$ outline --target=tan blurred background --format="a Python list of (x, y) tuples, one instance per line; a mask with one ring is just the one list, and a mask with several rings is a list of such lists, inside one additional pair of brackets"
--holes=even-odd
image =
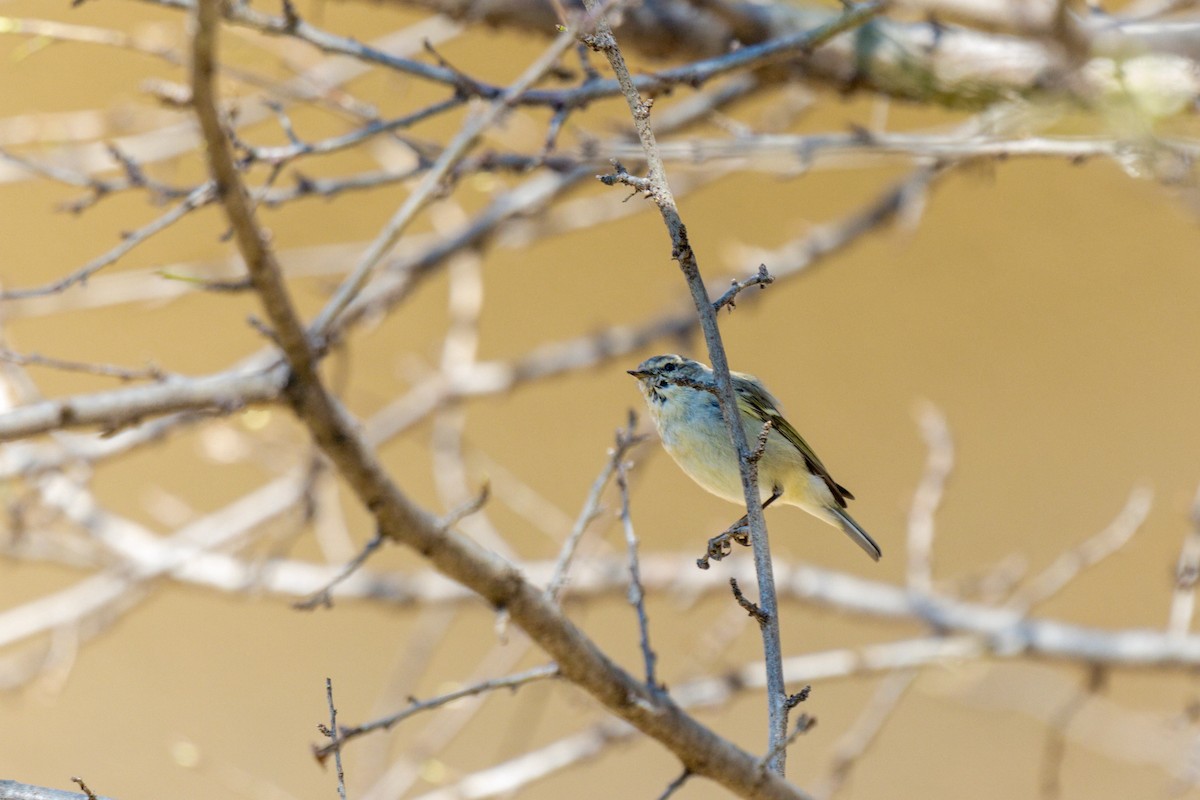
[[(852, 510), (886, 552), (874, 566), (840, 536), (791, 508), (768, 514), (775, 556), (900, 583), (904, 576), (904, 522), (926, 453), (913, 418), (920, 401), (936, 403), (952, 428), (958, 459), (938, 521), (934, 568), (938, 581), (964, 580), (1017, 555), (1035, 572), (1113, 519), (1135, 485), (1152, 487), (1155, 507), (1135, 540), (1037, 611), (1041, 615), (1107, 628), (1164, 626), (1190, 505), (1200, 479), (1198, 218), (1179, 190), (1131, 178), (1113, 163), (1027, 160), (957, 171), (938, 185), (917, 225), (884, 230), (721, 318), (733, 366), (763, 376), (838, 479), (859, 497)], [(336, 781), (308, 755), (326, 715), (324, 678), (332, 677), (342, 722), (360, 722), (456, 685), (497, 642), (492, 615), (482, 604), (400, 611), (370, 602), (339, 602), (333, 611), (302, 614), (277, 597), (227, 594), (165, 582), (109, 629), (23, 688), (0, 696), (0, 776), (67, 789), (73, 774), (114, 798), (332, 798)], [(1038, 795), (1049, 721), (1087, 676), (1081, 667), (1012, 661), (940, 665), (921, 673), (840, 797), (1014, 798)], [(487, 249), (480, 358), (515, 358), (535, 346), (687, 305), (659, 217), (646, 205), (629, 218), (523, 247)], [(475, 483), (506, 470), (570, 518), (575, 515), (627, 410), (641, 402), (625, 370), (650, 353), (684, 347), (669, 341), (619, 363), (467, 404), (466, 436)], [(1195, 679), (1184, 674), (1116, 670), (1066, 731), (1060, 796), (1110, 798), (1200, 796), (1175, 779), (1196, 760)], [(4, 315), (10, 345), (18, 350), (194, 373), (219, 370), (262, 344), (244, 318), (257, 310), (250, 296), (191, 293), (177, 299), (65, 311), (28, 304)], [(303, 455), (303, 433), (279, 410), (248, 412), (106, 465), (94, 476), (98, 499), (160, 531), (230, 502)], [(751, 272), (738, 247), (775, 247), (862, 204), (906, 172), (897, 161), (820, 171), (792, 178), (748, 171), (685, 195), (681, 207), (707, 275)], [(181, 82), (182, 72), (128, 51), (4, 36), (0, 77), (3, 136), (34, 135), (52, 145), (75, 136), (84, 111), (120, 136), (124, 110), (148, 106), (138, 87), (148, 75)], [(0, 278), (8, 288), (41, 283), (70, 271), (117, 243), (118, 234), (162, 213), (139, 196), (120, 195), (76, 217), (55, 209), (79, 192), (38, 179), (0, 184)], [(569, 685), (540, 684), (494, 697), (445, 750), (422, 758), (414, 795), (577, 730), (600, 713)], [(437, 363), (446, 316), (446, 276), (439, 273), (392, 317), (353, 338), (346, 395), (356, 412), (369, 413)], [(667, 684), (758, 659), (758, 634), (735, 624), (726, 596), (652, 599), (652, 634)], [(736, 510), (696, 489), (652, 443), (639, 451), (632, 510), (644, 552), (691, 552), (733, 519)], [(405, 189), (393, 187), (263, 213), (281, 252), (334, 243), (347, 264), (403, 199)], [(526, 797), (656, 797), (678, 771), (666, 752), (648, 743), (625, 745), (519, 792)], [(840, 738), (872, 697), (876, 678), (818, 681), (806, 708), (820, 723), (791, 749), (790, 775), (803, 787), (820, 783)], [(913, 635), (917, 627), (866, 621), (785, 603), (782, 640), (789, 655)], [(103, 0), (73, 10), (38, 2), (4, 2), (0, 16), (55, 18), (182, 41), (182, 16), (144, 5)], [(155, 239), (107, 272), (209, 263), (229, 257), (218, 212), (210, 207)], [(506, 81), (541, 52), (542, 41), (502, 32), (475, 32), (437, 46), (456, 66)], [(568, 607), (573, 617), (630, 670), (639, 670), (635, 621), (620, 593)], [(432, 715), (348, 748), (345, 762), (352, 796), (375, 780), (395, 753), (421, 753)], [(427, 424), (382, 451), (399, 484), (426, 507), (445, 510), (432, 483)], [(0, 606), (10, 608), (81, 580), (81, 571), (9, 559), (0, 562)], [(325, 3), (302, 10), (322, 25), (366, 40), (420, 18), (377, 5)], [(322, 58), (307, 47), (228, 32), (226, 52), (279, 76)], [(763, 749), (762, 698), (752, 694), (701, 718), (748, 749)], [(346, 87), (392, 114), (416, 106), (426, 90), (408, 79), (373, 72)], [(880, 113), (874, 101), (823, 96), (796, 130), (843, 130)], [(499, 502), (490, 517), (522, 557), (553, 558), (556, 542)], [(112, 381), (31, 369), (49, 396), (113, 386)], [(954, 116), (894, 105), (888, 123), (900, 129), (951, 123)], [(336, 278), (333, 272), (296, 283), (306, 313), (316, 310)], [(499, 136), (537, 142), (544, 116), (517, 115)], [(193, 155), (156, 165), (157, 176), (195, 181), (201, 166)], [(343, 129), (324, 114), (296, 113), (303, 137), (316, 138)], [(262, 543), (315, 558), (310, 530)], [(388, 550), (371, 563), (381, 569), (419, 569), (415, 557)], [(613, 101), (585, 117), (596, 131), (625, 112)], [(366, 153), (329, 159), (330, 175), (366, 167)], [(365, 518), (343, 494), (356, 542), (371, 536)], [(270, 120), (243, 133), (258, 142), (283, 140)], [(581, 193), (619, 206), (624, 191), (587, 186)], [(452, 632), (417, 670), (424, 643), (445, 626)], [(721, 797), (715, 786), (694, 780), (680, 797)], [(729, 646), (699, 663), (705, 640), (729, 635)], [(477, 208), (488, 185), (465, 186), (463, 204)], [(607, 522), (602, 535), (619, 550), (620, 529)], [(459, 116), (422, 132), (434, 138)], [(544, 662), (532, 651), (517, 666)]]

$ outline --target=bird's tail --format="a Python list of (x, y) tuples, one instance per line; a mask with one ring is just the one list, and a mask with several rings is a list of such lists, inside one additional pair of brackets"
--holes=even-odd
[(826, 508), (834, 518), (834, 520), (850, 538), (874, 560), (878, 561), (881, 557), (882, 553), (880, 548), (870, 535), (843, 509), (838, 507)]

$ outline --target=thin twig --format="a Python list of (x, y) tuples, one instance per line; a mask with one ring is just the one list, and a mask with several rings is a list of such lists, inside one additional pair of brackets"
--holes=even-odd
[[(805, 15), (803, 30), (796, 30), (796, 15), (784, 16), (782, 26), (787, 32), (773, 38), (678, 67), (640, 75), (633, 81), (638, 89), (652, 95), (664, 93), (679, 85), (699, 87), (719, 77), (789, 60), (807, 54), (841, 34), (865, 23), (882, 13), (886, 6), (884, 0), (870, 0), (854, 6), (840, 14), (821, 14), (815, 26), (811, 15)], [(461, 74), (453, 69), (395, 56), (379, 48), (320, 29), (304, 20), (295, 25), (284, 15), (277, 16), (264, 13), (248, 5), (230, 6), (226, 20), (271, 35), (284, 35), (307, 42), (325, 52), (347, 55), (364, 64), (374, 64), (454, 89), (463, 89), (487, 101), (493, 101), (503, 93), (503, 88), (474, 80), (464, 87)], [(583, 108), (593, 102), (624, 93), (620, 80), (591, 80), (567, 89), (529, 89), (514, 98), (513, 103), (537, 106)], [(156, 5), (185, 9), (190, 8), (190, 0), (152, 0)]]
[(743, 291), (753, 286), (765, 287), (774, 282), (775, 278), (769, 274), (765, 264), (760, 264), (758, 271), (755, 275), (740, 281), (735, 279), (731, 283), (731, 288), (727, 291), (713, 303), (714, 311), (718, 311), (722, 308), (727, 306), (732, 310), (735, 306), (735, 299)]
[[(386, 772), (363, 792), (363, 797), (402, 797), (408, 795), (422, 775), (421, 764), (441, 753), (468, 727), (483, 708), (490, 694), (483, 693), (461, 698), (441, 708), (440, 713), (427, 715), (425, 725), (411, 733), (413, 745), (407, 748)], [(530, 651), (533, 642), (516, 633), (507, 641), (494, 643), (476, 664), (462, 683), (468, 686), (485, 681), (487, 676), (508, 674)]]
[(1062, 765), (1065, 760), (1068, 728), (1092, 698), (1103, 688), (1106, 676), (1104, 670), (1093, 664), (1088, 670), (1083, 684), (1074, 691), (1052, 715), (1048, 721), (1040, 768), (1039, 795), (1044, 800), (1054, 800), (1061, 796)]
[(764, 769), (794, 742), (798, 738), (812, 729), (816, 723), (816, 718), (804, 712), (797, 717), (792, 731), (785, 739), (775, 745), (775, 749), (767, 753), (760, 761)]
[(1007, 607), (1024, 613), (1058, 593), (1081, 573), (1116, 552), (1129, 542), (1145, 522), (1152, 505), (1153, 492), (1148, 487), (1140, 487), (1133, 490), (1123, 507), (1109, 525), (1078, 545), (1060, 554), (1050, 566), (1026, 582), (1009, 600)]
[(891, 718), (918, 675), (916, 670), (900, 670), (885, 677), (860, 715), (836, 744), (824, 785), (814, 792), (816, 799), (823, 800), (833, 797), (846, 782), (852, 772), (872, 745), (876, 742), (886, 723)]
[(689, 769), (685, 768), (680, 775), (670, 782), (656, 800), (668, 800), (675, 792), (679, 790), (692, 775), (692, 773)]
[[(627, 474), (628, 464), (624, 459), (617, 461), (616, 483), (621, 497), (620, 517), (625, 535), (630, 578), (628, 601), (634, 606), (639, 626), (639, 642), (645, 667), (647, 687), (654, 693), (662, 690), (656, 676), (657, 657), (651, 646), (649, 638), (649, 624), (645, 609), (645, 593), (642, 585), (638, 561), (638, 541), (631, 517)], [(617, 432), (615, 450), (627, 449), (626, 441), (636, 439), (636, 417), (631, 410), (626, 428)]]
[(194, 190), (176, 206), (146, 225), (124, 235), (120, 244), (66, 276), (50, 283), (36, 287), (0, 291), (0, 300), (9, 301), (59, 293), (76, 284), (82, 284), (99, 271), (114, 263), (136, 247), (197, 209), (206, 205), (214, 199), (212, 183), (205, 183)]
[(122, 381), (148, 380), (161, 381), (167, 378), (168, 374), (158, 367), (153, 365), (140, 369), (132, 369), (109, 364), (79, 362), (45, 356), (35, 353), (19, 353), (6, 349), (0, 349), (0, 361), (23, 366), (42, 366), (53, 369), (116, 378)]
[(84, 779), (80, 777), (73, 776), (71, 780), (79, 786), (89, 800), (97, 800), (97, 796), (88, 786)]
[(327, 335), (337, 318), (360, 293), (386, 255), (392, 250), (416, 215), (436, 193), (445, 177), (478, 141), (486, 130), (494, 125), (510, 108), (514, 101), (556, 64), (562, 54), (574, 44), (574, 34), (563, 31), (555, 41), (516, 81), (494, 100), (486, 110), (470, 119), (442, 152), (435, 163), (425, 174), (419, 184), (387, 223), (324, 308), (313, 321), (311, 329), (319, 338)]
[[(566, 583), (571, 563), (583, 534), (589, 526), (601, 513), (600, 499), (609, 481), (616, 472), (631, 448), (646, 438), (639, 436), (617, 437), (615, 446), (609, 451), (608, 459), (590, 488), (589, 493), (569, 535), (560, 550), (551, 578), (546, 587), (545, 594), (548, 600), (556, 601)], [(634, 418), (631, 410), (630, 419)]]
[[(559, 677), (560, 672), (556, 664), (548, 664), (511, 675), (479, 682), (423, 701), (413, 699), (408, 707), (400, 711), (364, 724), (341, 729), (339, 747), (350, 741), (377, 730), (387, 730), (409, 718), (423, 712), (435, 709), (465, 697), (480, 695), (501, 689), (516, 689), (529, 683)], [(314, 756), (323, 761), (334, 749), (333, 743), (314, 749)]]
[(337, 575), (322, 587), (305, 598), (292, 604), (292, 607), (298, 610), (313, 610), (318, 607), (333, 608), (332, 590), (355, 573), (384, 542), (384, 538), (377, 533), (374, 537), (367, 542), (357, 555), (346, 564)]
[(1198, 490), (1191, 509), (1190, 528), (1186, 534), (1180, 550), (1167, 630), (1173, 635), (1181, 637), (1186, 636), (1190, 630), (1195, 608), (1195, 588), (1200, 577), (1200, 490)]
[(768, 618), (766, 614), (753, 602), (746, 598), (739, 586), (736, 578), (730, 578), (729, 582), (732, 593), (737, 603), (752, 617), (758, 622), (760, 626), (767, 624)]
[(484, 800), (497, 797), (509, 797), (541, 778), (558, 773), (570, 767), (600, 756), (614, 743), (629, 740), (635, 731), (625, 723), (608, 720), (574, 734), (556, 740), (547, 745), (519, 755), (504, 762), (466, 775), (452, 784), (418, 796), (415, 800)]
[(944, 416), (936, 406), (929, 402), (922, 404), (918, 414), (919, 427), (928, 450), (924, 472), (913, 497), (908, 517), (908, 548), (907, 585), (915, 591), (928, 592), (932, 590), (932, 556), (935, 525), (934, 519), (942, 499), (947, 479), (954, 465), (954, 446), (952, 437)]
[(346, 793), (341, 751), (343, 739), (339, 735), (337, 721), (337, 713), (333, 698), (332, 685), (331, 679), (327, 677), (326, 682), (327, 697), (330, 714), (330, 724), (327, 730), (322, 725), (322, 730), (330, 740), (329, 748), (334, 753), (338, 786), (338, 793), (341, 800), (346, 800)]

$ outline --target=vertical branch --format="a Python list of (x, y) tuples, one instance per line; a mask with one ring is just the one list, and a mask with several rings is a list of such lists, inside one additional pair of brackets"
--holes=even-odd
[[(479, 346), (479, 324), (484, 302), (484, 288), (480, 258), (475, 254), (464, 254), (452, 260), (448, 267), (449, 278), (448, 305), (449, 324), (443, 343), (440, 373), (447, 381), (452, 382), (469, 373), (475, 365)], [(432, 432), (433, 480), (447, 507), (456, 507), (470, 502), (475, 491), (470, 487), (464, 449), (465, 407), (460, 404), (449, 404), (435, 411)], [(514, 558), (513, 550), (483, 512), (463, 518), (463, 529), (475, 539), (506, 558)]]
[(928, 451), (924, 472), (913, 499), (908, 518), (907, 535), (908, 552), (907, 581), (909, 588), (915, 591), (928, 592), (932, 590), (932, 548), (935, 531), (935, 515), (941, 503), (946, 482), (954, 464), (954, 443), (945, 418), (940, 409), (931, 403), (923, 403), (918, 412), (918, 423)]
[(1055, 800), (1062, 795), (1062, 767), (1066, 754), (1068, 729), (1091, 698), (1103, 688), (1107, 675), (1102, 665), (1094, 664), (1088, 671), (1085, 684), (1079, 687), (1053, 714), (1049, 720), (1042, 757), (1038, 796), (1044, 800)]
[(767, 620), (760, 627), (763, 643), (767, 680), (769, 770), (781, 775), (785, 774), (788, 707), (783, 672), (777, 601), (765, 519), (756, 478), (751, 462), (751, 452), (740, 416), (729, 372), (729, 366), (713, 307), (701, 275), (697, 259), (667, 180), (665, 170), (649, 120), (650, 104), (642, 101), (607, 21), (599, 12), (600, 0), (584, 0), (585, 7), (595, 18), (596, 34), (583, 39), (592, 47), (603, 52), (609, 60), (629, 106), (648, 166), (648, 184), (646, 192), (657, 205), (672, 241), (672, 254), (684, 275), (698, 314), (716, 381), (718, 401), (738, 457), (759, 589), (758, 608)]
[(337, 725), (337, 713), (333, 698), (332, 685), (331, 679), (327, 677), (326, 682), (327, 697), (330, 714), (330, 725), (327, 733), (335, 758), (336, 771), (338, 784), (338, 792), (340, 800), (346, 800), (347, 796), (346, 792), (343, 767), (341, 755), (341, 742)]
[(601, 14), (599, 0), (583, 0), (588, 12), (596, 17), (596, 35), (584, 37), (586, 43), (605, 54), (613, 69), (630, 109), (648, 167), (648, 179), (636, 182), (657, 205), (672, 241), (672, 255), (683, 273), (697, 311), (717, 385), (717, 395), (723, 417), (738, 456), (760, 597), (758, 602), (767, 676), (769, 769), (781, 775), (785, 773), (788, 705), (783, 676), (777, 600), (763, 508), (751, 451), (742, 424), (729, 372), (728, 362), (716, 319), (716, 313), (702, 278), (697, 259), (667, 180), (665, 170), (649, 120), (650, 104), (641, 100), (609, 25)]
[[(569, 569), (583, 534), (591, 524), (602, 513), (601, 497), (610, 480), (617, 471), (619, 465), (632, 447), (645, 438), (631, 435), (626, 437), (617, 436), (615, 447), (610, 450), (608, 460), (591, 487), (583, 507), (561, 548), (545, 590), (545, 596), (548, 601), (557, 602), (567, 582)], [(632, 424), (629, 431), (632, 435)]]
[(1172, 636), (1183, 637), (1187, 635), (1190, 629), (1194, 614), (1195, 602), (1195, 588), (1200, 576), (1200, 490), (1198, 490), (1192, 506), (1191, 515), (1191, 527), (1182, 545), (1176, 571), (1175, 586), (1172, 599), (1167, 630)]
[[(661, 691), (656, 676), (657, 657), (650, 644), (648, 619), (645, 610), (645, 594), (641, 579), (638, 558), (638, 541), (631, 519), (627, 474), (628, 464), (623, 458), (617, 461), (616, 479), (621, 499), (620, 517), (622, 522), (626, 541), (630, 575), (629, 600), (636, 610), (639, 627), (639, 639), (645, 666), (647, 687), (653, 692)], [(627, 448), (626, 442), (637, 439), (635, 432), (636, 416), (631, 411), (628, 427), (617, 432), (616, 441), (617, 450), (621, 451)]]
[(242, 183), (220, 118), (215, 80), (217, 71), (217, 30), (222, 4), (213, 0), (197, 0), (194, 8), (191, 77), (193, 106), (204, 138), (207, 162), (215, 183), (215, 195), (223, 206), (252, 284), (274, 329), (273, 334), (286, 355), (295, 377), (305, 382), (316, 381), (316, 359), (289, 295), (284, 288), (279, 265), (254, 219), (252, 203)]

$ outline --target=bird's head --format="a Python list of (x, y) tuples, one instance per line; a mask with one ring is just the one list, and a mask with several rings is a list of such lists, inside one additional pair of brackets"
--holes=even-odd
[(675, 354), (664, 354), (648, 358), (628, 373), (638, 379), (639, 388), (652, 408), (668, 401), (675, 393), (695, 391), (695, 384), (711, 383), (711, 370), (702, 364)]

